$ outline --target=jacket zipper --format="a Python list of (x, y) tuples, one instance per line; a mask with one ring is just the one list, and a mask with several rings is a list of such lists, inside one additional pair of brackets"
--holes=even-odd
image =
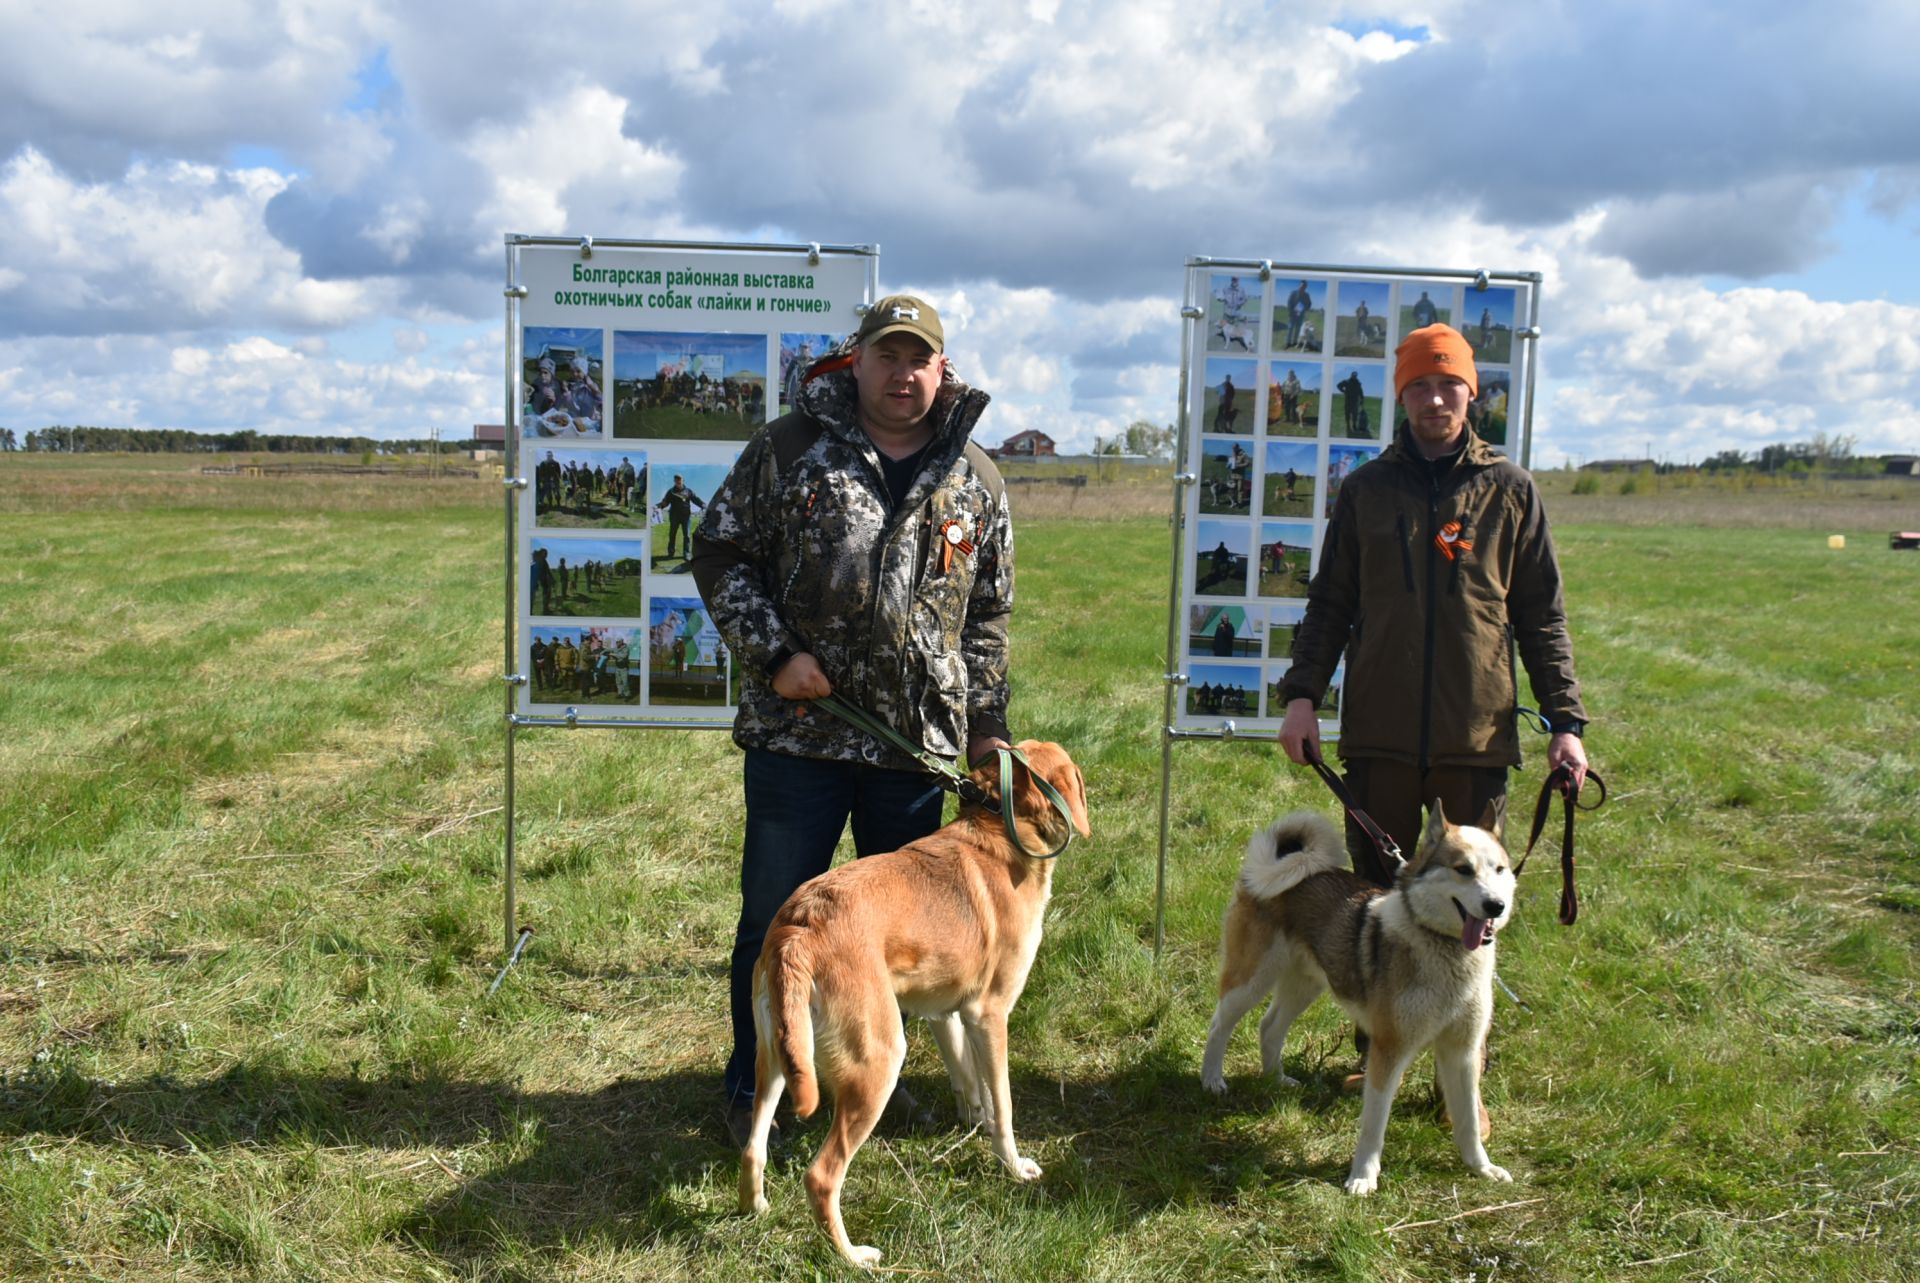
[[(1433, 684), (1437, 626), (1436, 591), (1436, 549), (1429, 538), (1425, 549), (1426, 586), (1421, 719), (1418, 749), (1418, 763), (1420, 772), (1425, 775), (1429, 769), (1429, 754), (1434, 693)], [(1438, 531), (1440, 488), (1439, 479), (1432, 475), (1429, 465), (1428, 486), (1428, 531)]]

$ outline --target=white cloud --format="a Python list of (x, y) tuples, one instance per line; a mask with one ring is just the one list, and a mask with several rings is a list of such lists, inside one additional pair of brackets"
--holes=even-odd
[[(538, 105), (517, 124), (485, 126), (475, 131), (464, 148), (492, 177), (493, 195), (473, 217), (476, 228), (554, 235), (582, 225), (578, 218), (608, 204), (642, 208), (666, 202), (673, 194), (683, 167), (679, 158), (626, 137), (620, 130), (628, 108), (627, 100), (600, 87), (581, 86)], [(584, 197), (584, 208), (569, 197)]]
[(263, 232), (261, 212), (287, 181), (269, 170), (223, 171), (207, 165), (137, 163), (115, 182), (82, 182), (61, 171), (43, 154), (28, 148), (0, 168), (0, 222), (13, 229), (0, 243), (0, 271), (17, 278), (5, 327), (14, 331), (157, 332), (195, 324), (264, 323), (296, 327), (346, 325), (372, 314), (376, 292), (368, 282), (316, 282), (302, 276), (298, 257)]
[[(580, 21), (538, 22), (501, 3), (380, 6), (354, 0), (244, 7), (190, 0), (160, 8), (77, 0), (54, 23), (23, 6), (0, 7), (12, 73), (0, 89), (0, 337), (0, 408), (22, 425), (56, 411), (22, 389), (59, 386), (58, 412), (169, 422), (399, 431), (428, 415), (498, 417), (500, 235), (508, 230), (690, 238), (879, 241), (888, 282), (917, 281), (944, 306), (956, 360), (996, 396), (986, 434), (1038, 426), (1070, 446), (1176, 410), (1180, 266), (1191, 253), (1331, 262), (1537, 269), (1545, 273), (1538, 457), (1579, 452), (1626, 431), (1673, 455), (1826, 431), (1857, 434), (1866, 448), (1920, 448), (1920, 330), (1910, 278), (1887, 272), (1887, 302), (1815, 300), (1779, 280), (1845, 243), (1845, 203), (1912, 229), (1920, 185), (1908, 135), (1920, 98), (1906, 55), (1920, 38), (1920, 10), (1896, 0), (1859, 0), (1841, 21), (1802, 6), (1760, 21), (1730, 0), (1682, 6), (1519, 6), (1483, 0), (1389, 0), (1356, 26), (1341, 0), (1258, 7), (1224, 0), (1003, 0), (856, 10), (842, 0), (774, 0), (714, 14), (670, 0), (636, 0)], [(1470, 123), (1438, 146), (1424, 122)], [(1718, 289), (1716, 272), (1776, 288)], [(1738, 36), (1741, 57), (1703, 57)]]

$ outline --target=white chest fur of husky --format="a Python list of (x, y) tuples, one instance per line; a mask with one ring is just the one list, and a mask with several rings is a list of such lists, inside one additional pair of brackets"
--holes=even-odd
[(1222, 1062), (1236, 1024), (1269, 992), (1273, 998), (1259, 1026), (1263, 1068), (1284, 1085), (1297, 1085), (1283, 1070), (1282, 1055), (1289, 1026), (1326, 991), (1370, 1038), (1360, 1134), (1345, 1188), (1349, 1194), (1369, 1194), (1377, 1188), (1385, 1130), (1394, 1097), (1412, 1059), (1431, 1045), (1456, 1144), (1467, 1167), (1481, 1176), (1507, 1182), (1511, 1175), (1490, 1161), (1479, 1130), (1481, 1058), (1491, 1017), (1496, 932), (1508, 920), (1516, 884), (1500, 835), (1502, 807), (1490, 806), (1479, 827), (1450, 824), (1437, 798), (1412, 860), (1403, 866), (1391, 891), (1374, 887), (1349, 871), (1344, 846), (1332, 823), (1319, 813), (1302, 811), (1283, 817), (1251, 839), (1235, 892), (1223, 920), (1221, 989), (1203, 1060), (1202, 1083), (1213, 1093), (1227, 1090)]

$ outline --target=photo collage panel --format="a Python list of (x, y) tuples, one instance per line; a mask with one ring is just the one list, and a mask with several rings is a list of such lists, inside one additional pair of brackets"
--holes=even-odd
[(535, 714), (624, 712), (703, 720), (725, 716), (738, 695), (730, 660), (691, 576), (692, 537), (747, 438), (787, 407), (806, 365), (829, 351), (842, 336), (814, 332), (740, 333), (527, 325), (521, 327), (520, 396), (521, 472), (530, 482), (520, 495), (519, 545), (522, 588), (523, 710)]
[[(1391, 274), (1329, 273), (1278, 267), (1237, 271), (1211, 265), (1191, 268), (1190, 288), (1204, 298), (1188, 381), (1188, 469), (1193, 479), (1185, 498), (1186, 557), (1181, 568), (1189, 666), (1179, 722), (1190, 727), (1276, 728), (1284, 714), (1276, 694), (1341, 484), (1390, 445), (1399, 419), (1393, 388), (1394, 350), (1407, 333), (1428, 324), (1451, 325), (1466, 337), (1475, 352), (1480, 387), (1471, 412), (1476, 433), (1501, 451), (1513, 449), (1507, 418), (1517, 360), (1516, 328), (1526, 325), (1533, 286)], [(1338, 689), (1322, 709), (1323, 731), (1334, 734)]]

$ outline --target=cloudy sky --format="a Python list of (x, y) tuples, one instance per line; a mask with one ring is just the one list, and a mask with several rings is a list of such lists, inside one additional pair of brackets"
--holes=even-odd
[(441, 1), (0, 0), (0, 424), (22, 432), (58, 423), (418, 437), (499, 419), (505, 233), (879, 243), (883, 287), (922, 290), (942, 306), (962, 373), (996, 394), (984, 438), (1039, 426), (1071, 449), (1138, 418), (1174, 418), (1184, 261), (1191, 255), (1327, 263), (1537, 270), (1545, 274), (1535, 463), (1648, 453), (1677, 460), (1825, 434), (1856, 437), (1859, 452), (1920, 451), (1920, 6), (1909, 0), (1608, 0), (1234, 3), (1223, 0), (902, 0), (884, 5), (798, 0), (704, 6), (636, 0), (576, 8)]

